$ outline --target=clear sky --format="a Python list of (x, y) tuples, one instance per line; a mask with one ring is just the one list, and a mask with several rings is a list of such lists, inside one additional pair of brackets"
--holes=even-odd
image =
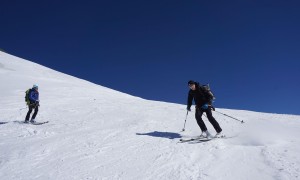
[(300, 114), (300, 81), (300, 1), (282, 0), (205, 1), (199, 0), (159, 0), (143, 1), (139, 0), (121, 1), (108, 0), (104, 1), (91, 1), (63, 0), (39, 1), (35, 0), (21, 1), (11, 1), (5, 0), (1, 2), (0, 21), (0, 48), (9, 53), (35, 62), (51, 68), (113, 89), (146, 99), (186, 104), (188, 88), (187, 81), (191, 79), (204, 84), (209, 83), (217, 98), (215, 104), (217, 108), (243, 109), (264, 112), (295, 114)]

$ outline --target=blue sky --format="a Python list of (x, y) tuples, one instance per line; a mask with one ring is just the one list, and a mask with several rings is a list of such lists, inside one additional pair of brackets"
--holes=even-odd
[(180, 0), (122, 1), (30, 1), (7, 1), (1, 2), (0, 18), (1, 22), (0, 35), (0, 48), (11, 54), (30, 60), (59, 71), (120, 91), (147, 99), (186, 104), (188, 88), (187, 81), (191, 79), (203, 84), (209, 83), (217, 98), (215, 104), (217, 108), (243, 109), (264, 112), (299, 114), (300, 88), (299, 78), (300, 74), (300, 1), (266, 1), (262, 0), (230, 1), (202, 1), (198, 0), (184, 1)]

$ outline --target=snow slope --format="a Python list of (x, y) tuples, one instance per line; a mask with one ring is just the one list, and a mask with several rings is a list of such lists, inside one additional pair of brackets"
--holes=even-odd
[[(204, 180), (252, 180), (256, 179), (271, 180), (275, 179), (284, 180), (300, 179), (300, 130), (300, 116), (262, 113), (238, 110), (222, 109), (216, 110), (246, 121), (242, 124), (221, 114), (213, 113), (229, 139), (218, 139), (202, 143), (178, 143), (179, 138), (199, 135), (200, 131), (197, 125), (192, 111), (187, 117), (186, 132), (181, 132), (186, 114), (185, 105), (175, 104), (146, 100), (126, 94), (73, 77), (8, 54), (0, 51), (0, 90), (1, 94), (0, 105), (0, 180), (29, 179), (54, 180), (69, 179), (124, 179), (133, 180), (147, 179), (156, 180), (160, 179), (175, 180), (199, 179)], [(39, 84), (41, 106), (36, 121), (51, 121), (47, 124), (36, 126), (22, 123), (27, 112), (24, 100), (25, 91), (35, 83)], [(204, 118), (210, 132), (215, 133), (209, 122)]]

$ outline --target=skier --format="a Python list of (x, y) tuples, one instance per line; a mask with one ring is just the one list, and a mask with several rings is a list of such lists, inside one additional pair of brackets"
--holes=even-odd
[(36, 123), (35, 118), (38, 112), (39, 100), (39, 96), (38, 87), (37, 85), (33, 85), (33, 87), (29, 90), (28, 95), (29, 103), (28, 105), (29, 109), (26, 116), (25, 121), (25, 123), (28, 123), (29, 121), (30, 115), (33, 109), (34, 109), (34, 113), (30, 121), (32, 123)]
[(200, 137), (204, 137), (211, 138), (212, 136), (208, 131), (206, 126), (203, 120), (202, 121), (202, 116), (203, 112), (206, 112), (207, 117), (209, 121), (213, 126), (217, 133), (214, 137), (222, 137), (222, 133), (221, 135), (222, 130), (219, 124), (212, 115), (210, 100), (203, 88), (202, 89), (198, 82), (197, 84), (195, 81), (191, 80), (187, 82), (190, 89), (188, 94), (187, 109), (189, 111), (191, 111), (191, 108), (193, 100), (195, 101), (196, 107), (195, 117), (198, 124), (202, 132), (200, 136)]

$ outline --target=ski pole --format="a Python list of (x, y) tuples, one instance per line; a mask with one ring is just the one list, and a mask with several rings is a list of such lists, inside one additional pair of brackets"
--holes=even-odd
[(21, 108), (20, 111), (27, 108), (26, 106), (25, 108)]
[(182, 131), (185, 131), (185, 127), (188, 114), (188, 111), (187, 111), (185, 120), (184, 125), (184, 129), (183, 127)]
[(27, 106), (24, 108), (19, 109), (19, 114), (21, 117), (22, 113), (22, 110), (26, 109), (27, 107)]
[(236, 120), (242, 123), (244, 123), (244, 121), (242, 120), (240, 120), (231, 116), (228, 115), (220, 112), (219, 111), (215, 111), (215, 112), (219, 112), (218, 113), (231, 118)]

